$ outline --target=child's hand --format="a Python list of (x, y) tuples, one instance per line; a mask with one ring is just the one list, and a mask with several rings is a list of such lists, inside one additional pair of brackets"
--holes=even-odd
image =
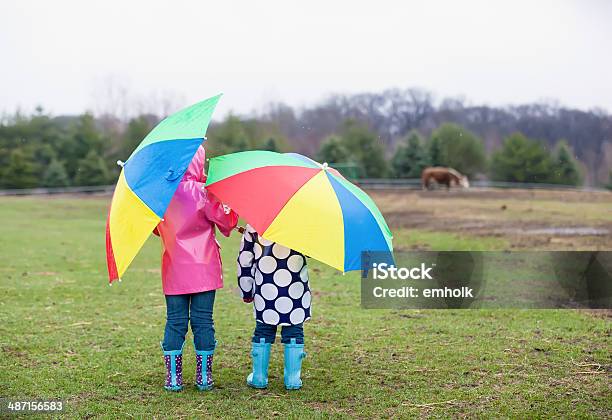
[(243, 302), (246, 303), (252, 303), (254, 299), (252, 298), (243, 298)]
[(239, 233), (243, 234), (245, 232), (245, 228), (241, 226), (239, 226), (235, 228)]

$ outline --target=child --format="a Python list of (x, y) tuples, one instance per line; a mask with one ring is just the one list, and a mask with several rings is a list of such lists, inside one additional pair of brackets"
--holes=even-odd
[(223, 287), (222, 269), (218, 242), (215, 237), (215, 226), (227, 237), (238, 222), (238, 217), (234, 212), (225, 207), (211, 194), (204, 187), (205, 176), (204, 172), (205, 150), (200, 146), (181, 181), (163, 219), (158, 225), (155, 233), (161, 236), (163, 245), (162, 268), (162, 281), (167, 307), (167, 319), (162, 347), (167, 371), (165, 389), (172, 391), (179, 391), (183, 389), (182, 372), (182, 351), (189, 321), (193, 332), (196, 357), (196, 385), (199, 390), (209, 390), (213, 388), (212, 363), (216, 341), (212, 314), (215, 296), (215, 290)]
[(260, 237), (251, 226), (247, 225), (244, 230), (238, 260), (238, 281), (244, 303), (254, 302), (254, 312), (256, 323), (252, 341), (252, 352), (253, 368), (247, 379), (247, 385), (256, 388), (266, 388), (268, 383), (268, 368), (271, 346), (275, 341), (277, 326), (282, 326), (281, 341), (284, 345), (284, 382), (286, 389), (298, 389), (302, 387), (301, 374), (302, 358), (306, 356), (304, 352), (304, 343), (303, 322), (310, 318), (311, 295), (308, 283), (308, 274), (305, 257), (300, 253)]

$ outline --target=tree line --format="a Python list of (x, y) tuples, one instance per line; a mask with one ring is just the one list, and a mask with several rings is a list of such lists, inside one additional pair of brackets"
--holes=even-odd
[(330, 136), (322, 143), (317, 155), (318, 160), (330, 163), (351, 177), (382, 178), (386, 177), (405, 178), (419, 178), (424, 167), (433, 166), (442, 166), (451, 167), (470, 177), (481, 175), (497, 181), (562, 184), (578, 186), (582, 184), (582, 177), (578, 162), (574, 158), (566, 141), (560, 140), (553, 150), (549, 151), (538, 141), (528, 138), (520, 133), (513, 133), (504, 140), (500, 148), (494, 151), (490, 156), (486, 155), (483, 141), (476, 135), (458, 124), (445, 123), (433, 131), (427, 140), (418, 131), (412, 131), (398, 143), (390, 159), (385, 159), (385, 150), (375, 134), (365, 124), (347, 119), (339, 135)]
[[(154, 115), (145, 114), (124, 121), (114, 116), (105, 115), (97, 118), (88, 113), (78, 116), (51, 117), (40, 108), (32, 115), (17, 114), (5, 118), (0, 124), (0, 188), (12, 189), (44, 187), (92, 186), (116, 183), (120, 169), (116, 162), (120, 160), (125, 161), (141, 141), (161, 119)], [(208, 157), (237, 151), (257, 149), (280, 151), (291, 150), (285, 139), (273, 124), (240, 118), (230, 114), (222, 123), (212, 124), (207, 136), (216, 139), (207, 144)]]
[(120, 158), (125, 159), (146, 135), (157, 121), (153, 116), (141, 116), (131, 120), (119, 130), (103, 126), (104, 119), (97, 119), (89, 113), (74, 117), (50, 117), (39, 107), (33, 115), (25, 116), (18, 113), (10, 117), (5, 117), (0, 126), (0, 188), (21, 188), (107, 185), (115, 182), (119, 171), (114, 163)]
[(587, 111), (568, 108), (553, 102), (549, 102), (499, 107), (471, 104), (463, 98), (444, 98), (438, 101), (431, 92), (419, 89), (392, 89), (380, 92), (351, 95), (331, 95), (325, 100), (311, 106), (296, 109), (281, 103), (272, 104), (257, 116), (261, 120), (275, 123), (292, 142), (297, 152), (312, 155), (317, 153), (321, 142), (330, 136), (339, 133), (348, 118), (364, 123), (375, 134), (389, 157), (393, 154), (398, 144), (404, 141), (414, 129), (425, 138), (430, 138), (433, 132), (445, 123), (456, 123), (482, 139), (486, 152), (490, 155), (501, 148), (506, 139), (515, 133), (521, 133), (529, 139), (535, 139), (546, 149), (553, 153), (561, 139), (565, 139), (568, 149), (579, 164), (585, 185), (600, 186), (609, 182), (609, 172), (612, 167), (612, 116), (604, 110), (594, 109)]
[[(484, 177), (495, 180), (521, 182), (540, 182), (579, 185), (584, 183), (596, 185), (612, 184), (612, 118), (603, 111), (578, 111), (551, 105), (528, 105), (510, 108), (472, 107), (459, 100), (444, 100), (435, 106), (431, 93), (411, 89), (349, 96), (333, 96), (314, 106), (298, 109), (281, 104), (271, 104), (261, 113), (248, 116), (229, 115), (221, 121), (212, 123), (209, 129), (207, 147), (209, 157), (242, 150), (295, 151), (332, 164), (351, 177), (418, 177), (423, 167), (431, 165), (450, 166), (471, 177)], [(18, 113), (0, 119), (0, 188), (56, 187), (111, 184), (115, 182), (120, 169), (114, 162), (127, 159), (133, 150), (161, 118), (150, 113), (128, 118), (117, 115), (50, 116), (40, 108), (30, 115)]]

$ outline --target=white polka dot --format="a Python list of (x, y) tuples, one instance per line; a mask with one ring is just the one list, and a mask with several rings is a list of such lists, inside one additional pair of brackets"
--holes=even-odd
[(300, 272), (300, 277), (301, 281), (306, 282), (304, 283), (308, 282), (308, 271), (307, 266), (304, 266)]
[(274, 283), (280, 287), (285, 287), (289, 285), (291, 283), (292, 279), (292, 275), (288, 270), (284, 269), (279, 269), (279, 270), (275, 272), (273, 277)]
[(241, 289), (246, 292), (250, 292), (252, 289), (252, 279), (248, 277), (241, 277), (239, 281), (239, 284)]
[(295, 254), (288, 258), (287, 263), (288, 268), (293, 272), (297, 273), (301, 270), (304, 264), (304, 260), (303, 256)]
[(289, 296), (294, 299), (298, 299), (301, 298), (304, 292), (304, 284), (300, 282), (295, 282), (289, 287), (288, 292)]
[(245, 231), (243, 235), (243, 239), (247, 241), (248, 242), (252, 242), (253, 240), (253, 239), (251, 235), (248, 231)]
[(255, 309), (259, 311), (262, 311), (265, 307), (265, 302), (263, 298), (259, 295), (256, 294), (254, 299)]
[(238, 261), (237, 264), (237, 270), (238, 276), (240, 276), (242, 271), (242, 267)]
[(283, 296), (284, 297), (279, 297), (275, 302), (275, 307), (278, 312), (285, 314), (285, 313), (289, 313), (293, 307), (293, 303), (292, 301), (289, 297)]
[(252, 253), (248, 251), (245, 251), (240, 253), (239, 261), (241, 266), (243, 267), (247, 267), (251, 265), (253, 258), (253, 253)]
[(269, 246), (273, 244), (275, 242), (266, 239), (260, 236), (259, 238), (260, 242), (263, 246)]
[(263, 282), (263, 276), (260, 271), (256, 271), (255, 274), (254, 278), (257, 285), (261, 285)]
[(261, 272), (266, 273), (271, 273), (276, 269), (277, 265), (277, 263), (273, 256), (265, 256), (259, 260), (258, 265)]
[(272, 324), (275, 325), (278, 323), (280, 318), (278, 313), (276, 311), (269, 309), (268, 309), (263, 312), (262, 317), (263, 321), (268, 324)]
[(303, 322), (305, 318), (305, 311), (301, 308), (296, 308), (295, 310), (291, 312), (290, 316), (290, 320), (295, 326), (295, 324), (299, 324)]
[(284, 259), (288, 257), (291, 251), (290, 249), (281, 245), (276, 243), (273, 247), (272, 250), (274, 256), (278, 259)]
[(310, 291), (306, 291), (303, 296), (302, 299), (302, 307), (306, 309), (310, 307), (311, 301), (311, 295)]
[(255, 258), (258, 259), (261, 257), (262, 253), (262, 248), (260, 244), (256, 242), (254, 246), (254, 248)]
[(262, 286), (260, 290), (261, 291), (261, 295), (267, 300), (274, 300), (278, 295), (278, 290), (277, 288), (274, 284), (268, 283)]

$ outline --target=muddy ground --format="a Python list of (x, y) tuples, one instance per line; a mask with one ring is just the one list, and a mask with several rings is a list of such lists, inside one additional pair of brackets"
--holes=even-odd
[(547, 250), (612, 250), (612, 192), (585, 192), (577, 191), (477, 189), (463, 189), (428, 191), (396, 190), (373, 190), (367, 191), (380, 207), (391, 229), (416, 229), (437, 232), (445, 232), (484, 237), (499, 237), (505, 239), (512, 249)]

